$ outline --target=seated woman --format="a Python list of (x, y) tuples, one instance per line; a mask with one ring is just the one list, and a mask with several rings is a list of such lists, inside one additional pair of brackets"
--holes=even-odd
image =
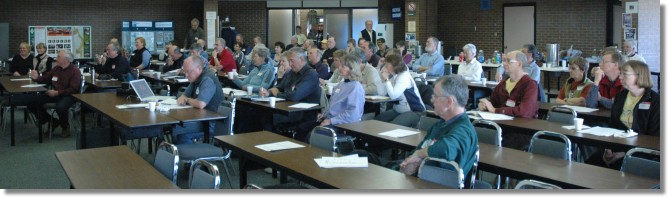
[[(635, 133), (660, 137), (660, 95), (651, 89), (653, 84), (648, 65), (640, 61), (631, 60), (624, 63), (620, 68), (621, 71), (620, 78), (625, 89), (616, 95), (611, 111), (610, 127), (622, 130), (632, 129)], [(626, 151), (620, 150), (604, 149), (603, 151), (592, 155), (585, 163), (611, 168), (619, 171)]]
[(580, 57), (575, 57), (570, 60), (569, 65), (569, 72), (570, 78), (566, 81), (564, 85), (561, 89), (557, 98), (557, 103), (571, 105), (581, 106), (585, 106), (585, 100), (589, 92), (592, 82), (591, 80), (587, 78), (586, 73), (588, 69), (588, 62), (584, 58)]
[(264, 47), (255, 47), (251, 53), (252, 61), (252, 66), (253, 68), (247, 77), (243, 81), (235, 77), (233, 81), (235, 85), (243, 90), (247, 90), (248, 85), (252, 87), (254, 93), (258, 93), (262, 88), (267, 89), (271, 86), (274, 79), (274, 68), (267, 62), (272, 60), (268, 58), (270, 54), (268, 48)]
[(363, 113), (365, 100), (365, 92), (359, 80), (361, 77), (359, 62), (355, 56), (348, 55), (341, 58), (341, 65), (338, 69), (339, 75), (345, 80), (333, 87), (333, 93), (329, 100), (329, 108), (322, 114), (318, 114), (317, 121), (310, 123), (303, 123), (298, 126), (296, 132), (295, 139), (307, 141), (309, 132), (316, 126), (322, 126), (334, 129), (334, 125), (351, 123), (360, 121)]
[[(498, 84), (493, 91), (490, 100), (484, 98), (479, 100), (478, 109), (481, 111), (503, 114), (516, 117), (529, 118), (536, 118), (538, 114), (538, 85), (536, 81), (532, 80), (530, 76), (523, 71), (523, 65), (527, 63), (526, 55), (519, 51), (513, 51), (506, 54), (503, 61), (503, 66), (510, 76)], [(503, 146), (520, 150), (524, 150), (529, 144), (530, 136), (518, 133), (503, 133)]]
[(411, 54), (410, 54), (406, 48), (406, 46), (405, 41), (399, 41), (395, 44), (397, 49), (399, 49), (402, 55), (404, 63), (408, 65), (409, 64), (410, 64), (413, 58)]
[[(388, 122), (408, 127), (414, 127), (425, 110), (425, 106), (421, 98), (417, 87), (407, 67), (401, 59), (400, 55), (392, 54), (385, 57), (386, 61), (384, 68), (381, 72), (381, 79), (385, 85), (388, 96), (392, 99), (400, 99), (399, 104), (395, 104), (392, 109), (379, 114), (374, 118), (377, 120)], [(392, 74), (393, 78), (389, 78)]]
[(459, 65), (458, 69), (457, 74), (461, 76), (466, 80), (476, 81), (480, 81), (481, 75), (483, 72), (482, 66), (480, 62), (476, 60), (475, 55), (476, 57), (476, 46), (470, 43), (462, 47), (465, 57), (465, 62)]
[(347, 54), (345, 50), (338, 50), (333, 53), (333, 65), (335, 69), (332, 74), (332, 75), (329, 80), (319, 79), (321, 85), (325, 85), (328, 83), (338, 83), (343, 81), (344, 77), (340, 75), (339, 68), (342, 64), (342, 60), (346, 55)]
[(34, 57), (33, 62), (33, 67), (32, 69), (37, 71), (40, 75), (42, 75), (51, 70), (54, 59), (46, 54), (46, 45), (43, 43), (39, 43), (37, 46), (37, 55)]
[(135, 69), (143, 70), (148, 68), (150, 64), (150, 61), (151, 55), (149, 51), (146, 47), (146, 42), (144, 38), (142, 37), (137, 37), (135, 40), (135, 44), (136, 50), (132, 52), (134, 55), (130, 58), (129, 63), (130, 61), (130, 66)]
[(11, 61), (9, 70), (12, 74), (13, 76), (17, 76), (28, 75), (29, 70), (34, 67), (33, 66), (33, 59), (34, 59), (33, 55), (30, 50), (31, 48), (30, 44), (26, 42), (21, 42), (19, 46), (19, 54), (15, 55)]

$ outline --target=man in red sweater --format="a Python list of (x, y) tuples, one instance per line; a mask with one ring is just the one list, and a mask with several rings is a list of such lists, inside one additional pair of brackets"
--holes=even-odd
[(226, 41), (222, 38), (217, 38), (214, 44), (215, 48), (209, 62), (213, 68), (217, 71), (220, 81), (224, 82), (224, 84), (231, 84), (229, 83), (225, 83), (224, 79), (227, 79), (227, 73), (237, 69), (237, 66), (232, 54), (226, 47)]

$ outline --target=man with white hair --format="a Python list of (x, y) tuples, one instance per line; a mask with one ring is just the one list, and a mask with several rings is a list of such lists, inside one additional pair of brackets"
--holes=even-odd
[(370, 41), (373, 42), (377, 40), (377, 34), (375, 30), (373, 30), (373, 21), (371, 20), (366, 20), (365, 23), (365, 29), (363, 29), (360, 33), (360, 38), (362, 38), (366, 40), (366, 41)]
[(420, 73), (426, 72), (428, 76), (444, 76), (444, 65), (445, 61), (442, 55), (438, 53), (437, 48), (438, 40), (435, 36), (430, 36), (427, 40), (425, 48), (425, 53), (422, 54), (418, 60), (416, 60), (413, 66), (413, 71)]
[(330, 78), (330, 74), (329, 67), (321, 61), (322, 56), (322, 52), (317, 48), (313, 47), (309, 49), (308, 50), (308, 63), (310, 67), (316, 70), (320, 79), (327, 80)]
[(296, 35), (292, 35), (294, 36), (291, 36), (291, 42), (288, 46), (287, 44), (285, 51), (287, 51), (294, 47), (300, 47), (297, 42), (298, 38)]
[(625, 56), (627, 61), (632, 60), (637, 60), (646, 63), (646, 62), (645, 58), (636, 51), (636, 44), (637, 44), (636, 40), (626, 40), (623, 44), (623, 53)]
[(38, 116), (40, 125), (47, 123), (48, 120), (51, 120), (50, 116), (46, 111), (43, 104), (50, 103), (55, 103), (56, 105), (55, 110), (61, 120), (54, 119), (52, 129), (47, 129), (46, 131), (53, 130), (60, 125), (62, 130), (61, 137), (69, 137), (70, 135), (68, 117), (69, 108), (75, 103), (75, 101), (71, 94), (80, 93), (81, 83), (82, 78), (79, 68), (73, 64), (74, 58), (72, 52), (65, 50), (59, 50), (57, 58), (57, 67), (51, 68), (53, 69), (40, 76), (36, 70), (32, 70), (30, 74), (31, 79), (38, 83), (46, 84), (50, 83), (54, 89), (48, 90), (45, 94), (41, 94), (31, 97), (28, 107), (29, 110)]

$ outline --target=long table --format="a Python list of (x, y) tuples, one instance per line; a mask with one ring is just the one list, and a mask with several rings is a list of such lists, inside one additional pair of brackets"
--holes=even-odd
[[(447, 187), (421, 180), (416, 177), (406, 175), (402, 173), (372, 164), (365, 168), (321, 168), (315, 163), (314, 159), (324, 156), (339, 156), (339, 154), (323, 150), (289, 138), (265, 131), (223, 136), (215, 136), (216, 140), (239, 154), (240, 158), (239, 168), (240, 172), (240, 187), (247, 185), (247, 164), (252, 161), (277, 169), (282, 173), (320, 188), (357, 189), (420, 189), (425, 188), (438, 189)], [(264, 151), (254, 146), (256, 145), (276, 142), (289, 141), (306, 146), (301, 148), (270, 152)]]
[(138, 155), (133, 152), (126, 146), (107, 147), (59, 152), (54, 153), (71, 183), (71, 187), (77, 189), (178, 189), (178, 187), (158, 171), (150, 164)]
[(319, 105), (309, 108), (301, 109), (303, 108), (293, 108), (289, 106), (297, 104), (301, 102), (289, 101), (291, 100), (277, 101), (274, 107), (270, 106), (268, 102), (253, 101), (250, 99), (242, 97), (237, 100), (237, 104), (249, 106), (273, 113), (277, 113), (289, 116), (294, 113), (308, 111), (316, 111), (321, 109), (322, 107)]
[[(483, 70), (487, 71), (488, 75), (488, 79), (492, 79), (492, 76), (491, 71), (501, 66), (501, 63), (495, 63), (497, 64), (492, 63), (484, 62), (486, 63), (481, 63)], [(456, 61), (454, 57), (453, 60), (449, 60), (445, 62), (448, 64), (450, 64), (454, 66), (458, 66), (462, 63), (461, 62), (457, 60)], [(457, 69), (453, 68), (452, 67), (452, 72), (453, 74), (457, 74)]]
[[(577, 112), (577, 116), (583, 118), (590, 118), (600, 120), (608, 121), (608, 118), (609, 120), (611, 116), (611, 112), (609, 109), (601, 108), (599, 110), (592, 112)], [(542, 114), (547, 114), (548, 111), (554, 106), (562, 106), (562, 104), (554, 103), (539, 103), (539, 113)]]
[[(44, 86), (36, 87), (22, 87), (22, 86), (31, 84), (34, 81), (30, 80), (24, 80), (31, 77), (25, 76), (16, 77), (14, 76), (2, 76), (0, 79), (0, 83), (5, 90), (9, 93), (8, 102), (10, 106), (10, 114), (11, 142), (11, 146), (15, 146), (15, 125), (14, 123), (15, 119), (14, 114), (16, 106), (25, 105), (28, 104), (18, 98), (22, 96), (26, 97), (30, 97), (29, 94), (38, 94), (47, 90)], [(38, 128), (38, 133), (39, 143), (43, 143), (43, 137), (41, 124), (36, 128)]]
[[(500, 147), (483, 143), (479, 143), (480, 154), (479, 165), (479, 169), (517, 178), (527, 178), (540, 180), (556, 184), (564, 188), (622, 189), (632, 188), (641, 189), (647, 189), (659, 183), (659, 180), (624, 173), (614, 170), (581, 163), (552, 158), (544, 156), (531, 154), (526, 152), (508, 148)], [(395, 138), (379, 135), (380, 133), (395, 129), (412, 129), (390, 123), (371, 120), (353, 123), (336, 125), (335, 127), (345, 130), (349, 135), (356, 136), (362, 136), (375, 139), (389, 145), (395, 146), (404, 150), (412, 150), (416, 148), (427, 132), (414, 129), (412, 130), (420, 132), (419, 134), (400, 138)]]

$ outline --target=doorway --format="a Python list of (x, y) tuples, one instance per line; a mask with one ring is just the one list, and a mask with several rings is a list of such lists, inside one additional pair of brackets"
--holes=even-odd
[(504, 44), (503, 48), (504, 53), (520, 49), (525, 44), (535, 44), (535, 36), (536, 26), (535, 21), (536, 13), (535, 11), (536, 3), (519, 3), (517, 4), (504, 4)]

